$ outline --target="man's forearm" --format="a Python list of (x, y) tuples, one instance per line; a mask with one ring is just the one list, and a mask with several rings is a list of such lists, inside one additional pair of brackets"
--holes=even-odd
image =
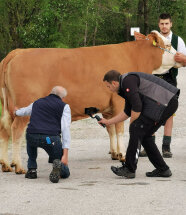
[(114, 124), (124, 121), (130, 117), (126, 114), (124, 113), (126, 112), (122, 112), (120, 113), (114, 117), (108, 120), (108, 125)]
[(140, 116), (141, 112), (137, 112), (131, 111), (131, 115), (130, 124)]
[(25, 107), (15, 110), (15, 115), (18, 116), (30, 116), (31, 115), (33, 103), (29, 105), (30, 106)]
[(68, 150), (69, 149), (65, 148), (63, 150), (63, 155), (61, 159), (61, 162), (65, 164), (66, 166), (68, 163)]

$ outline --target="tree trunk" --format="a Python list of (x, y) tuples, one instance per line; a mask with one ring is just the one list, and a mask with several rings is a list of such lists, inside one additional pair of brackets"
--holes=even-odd
[(126, 16), (126, 41), (130, 41), (130, 29), (131, 25), (130, 24), (130, 17), (128, 16)]
[(148, 12), (148, 0), (143, 0), (144, 4), (144, 33), (146, 36), (149, 32), (149, 27)]
[[(84, 46), (87, 46), (87, 42), (88, 28), (88, 23), (86, 20), (85, 27), (84, 42)], [(88, 6), (87, 8), (87, 13), (86, 11), (87, 17), (88, 19)]]
[(137, 27), (138, 25), (141, 29), (142, 27), (142, 18), (144, 14), (144, 7), (143, 0), (139, 0), (138, 5), (137, 21)]
[(93, 41), (93, 46), (97, 45), (96, 44), (95, 40), (96, 41), (97, 28), (98, 24), (96, 20), (96, 25), (94, 30)]

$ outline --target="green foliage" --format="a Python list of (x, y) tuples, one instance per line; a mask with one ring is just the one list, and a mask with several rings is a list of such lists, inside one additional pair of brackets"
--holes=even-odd
[(0, 59), (7, 55), (8, 52), (16, 48), (43, 47), (63, 47), (67, 48), (97, 45), (113, 43), (118, 43), (133, 39), (130, 36), (130, 28), (139, 26), (142, 33), (148, 32), (155, 29), (158, 29), (158, 18), (160, 13), (169, 12), (173, 18), (173, 31), (185, 40), (186, 40), (186, 28), (185, 15), (186, 5), (185, 0), (128, 0), (114, 0), (110, 1), (104, 0), (41, 0), (0, 0)]
[[(185, 0), (169, 0), (171, 1), (163, 0), (151, 0), (149, 4), (151, 3), (151, 6), (149, 5), (150, 12), (152, 12), (152, 14), (150, 17), (150, 29), (157, 29), (158, 31), (158, 26), (157, 26), (159, 14), (164, 13), (169, 13), (172, 17), (173, 25), (173, 29), (172, 29), (174, 32), (182, 37), (184, 37), (186, 41), (185, 32), (186, 22), (183, 21), (186, 19), (186, 14), (185, 12), (186, 8), (186, 4)], [(154, 14), (157, 14), (155, 17)]]

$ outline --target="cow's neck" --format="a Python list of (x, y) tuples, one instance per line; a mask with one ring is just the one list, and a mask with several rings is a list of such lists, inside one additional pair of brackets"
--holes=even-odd
[(129, 55), (133, 60), (137, 66), (137, 70), (140, 72), (150, 73), (151, 74), (153, 70), (159, 69), (162, 63), (162, 59), (163, 51), (160, 49), (156, 47), (152, 46), (152, 44), (148, 41), (144, 41), (144, 40), (142, 41), (135, 41), (123, 43), (123, 45), (127, 51), (127, 55)]

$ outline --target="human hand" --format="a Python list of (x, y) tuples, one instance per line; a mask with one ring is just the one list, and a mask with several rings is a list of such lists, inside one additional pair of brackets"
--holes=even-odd
[(68, 156), (64, 155), (63, 155), (61, 159), (61, 161), (64, 165), (68, 165)]
[(99, 121), (98, 122), (102, 127), (101, 123), (102, 124), (108, 125), (108, 120), (104, 118), (103, 118)]
[(185, 55), (181, 53), (177, 52), (174, 57), (175, 61), (183, 64), (186, 64), (186, 55)]
[(13, 112), (14, 116), (16, 116), (16, 112), (19, 108), (18, 109), (15, 105), (14, 107), (14, 111)]

